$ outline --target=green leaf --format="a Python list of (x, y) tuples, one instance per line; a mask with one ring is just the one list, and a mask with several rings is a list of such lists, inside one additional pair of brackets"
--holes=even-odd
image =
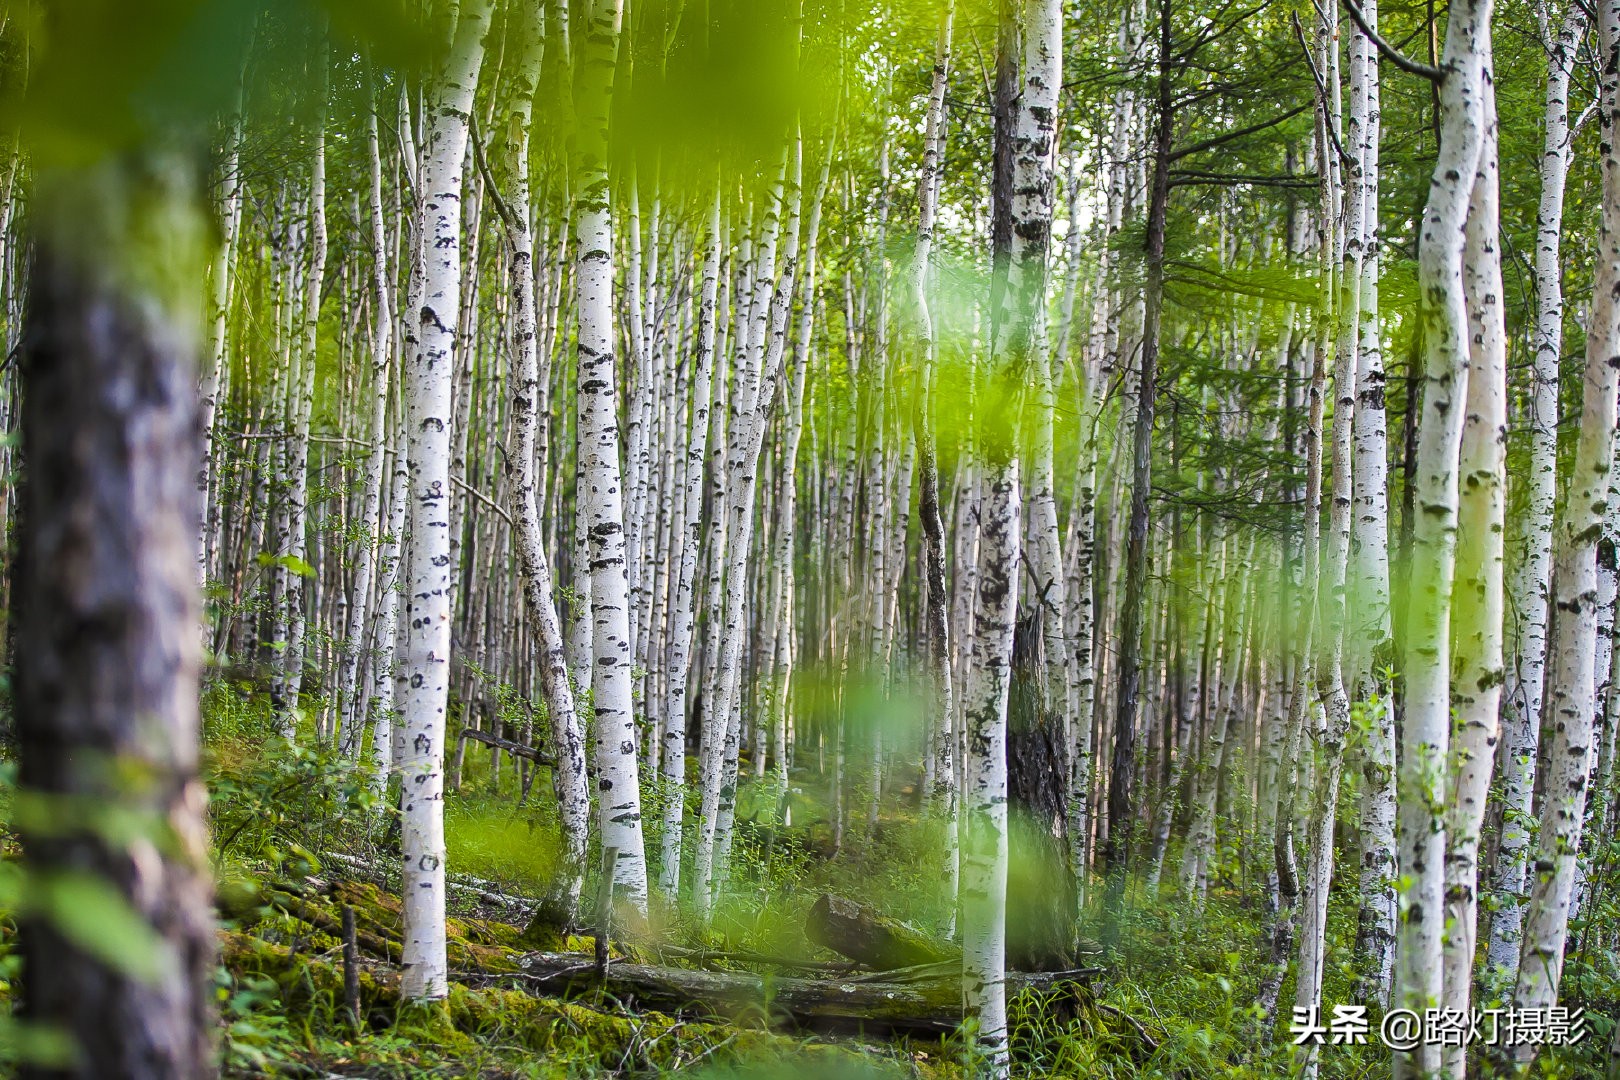
[(295, 575), (312, 579), (315, 575), (315, 569), (306, 561), (294, 555), (276, 555), (266, 552), (256, 556), (256, 563), (263, 567), (280, 567)]
[(49, 919), (63, 936), (94, 957), (134, 979), (154, 984), (175, 976), (173, 958), (160, 934), (133, 909), (126, 899), (105, 880), (82, 871), (58, 871), (31, 875), (27, 905), (32, 912)]
[(6, 1013), (0, 1013), (0, 1061), (10, 1065), (26, 1064), (45, 1069), (68, 1069), (73, 1065), (77, 1056), (77, 1046), (67, 1031), (39, 1023), (22, 1021)]

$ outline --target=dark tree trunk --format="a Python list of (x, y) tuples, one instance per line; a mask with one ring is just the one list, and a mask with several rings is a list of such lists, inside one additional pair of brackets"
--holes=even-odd
[[(965, 1015), (956, 972), (897, 980), (888, 973), (832, 979), (814, 979), (733, 971), (706, 971), (614, 961), (603, 971), (583, 962), (579, 954), (537, 953), (525, 956), (521, 975), (490, 975), (491, 981), (515, 980), (530, 993), (580, 997), (606, 992), (633, 1007), (652, 1008), (678, 1015), (747, 1020), (756, 1025), (763, 1018), (777, 1027), (838, 1033), (940, 1035), (957, 1031)], [(1007, 973), (1008, 997), (1027, 991), (1045, 996), (1059, 1018), (1070, 1019), (1076, 1006), (1090, 994), (1088, 983), (1101, 969), (1082, 967), (1071, 972)]]
[(960, 960), (961, 950), (937, 941), (913, 927), (883, 914), (876, 909), (845, 898), (823, 893), (812, 907), (806, 921), (806, 935), (809, 940), (875, 970), (888, 970)]
[(1124, 871), (1134, 814), (1132, 783), (1135, 766), (1135, 728), (1140, 693), (1142, 612), (1147, 574), (1151, 448), (1158, 365), (1170, 159), (1174, 125), (1174, 102), (1171, 85), (1172, 37), (1170, 0), (1162, 0), (1160, 14), (1160, 48), (1153, 165), (1145, 242), (1146, 272), (1143, 335), (1138, 376), (1137, 408), (1133, 436), (1132, 492), (1127, 540), (1124, 595), (1120, 611), (1117, 709), (1108, 798), (1109, 836), (1104, 859), (1110, 875), (1108, 906), (1112, 915), (1105, 930), (1109, 945), (1116, 939), (1124, 890)]
[[(65, 1030), (78, 1052), (74, 1066), (54, 1072), (35, 1066), (28, 1075), (175, 1080), (212, 1075), (212, 971), (215, 949), (202, 784), (198, 777), (200, 620), (194, 549), (199, 513), (194, 477), (201, 452), (194, 359), (199, 338), (202, 231), (189, 159), (155, 154), (143, 157), (110, 155), (91, 169), (41, 173), (24, 367), (23, 444), (26, 468), (15, 592), (19, 615), (16, 664), (20, 780), (30, 813), (23, 834), (28, 887), (44, 899), (21, 924), (26, 1021)], [(110, 928), (73, 931), (55, 914), (97, 892), (112, 892), (152, 932), (150, 941), (128, 940)]]
[(992, 152), (991, 231), (992, 271), (990, 309), (992, 321), (991, 341), (1001, 340), (999, 322), (1002, 316), (1012, 255), (1013, 228), (1012, 209), (1014, 174), (1013, 144), (1016, 130), (1020, 44), (1017, 6), (1010, 0), (1001, 0), (998, 28), (995, 80), (992, 103), (994, 136)]
[(1019, 971), (1056, 971), (1075, 967), (1077, 934), (1077, 885), (1070, 859), (1066, 828), (1070, 770), (1068, 747), (1061, 718), (1047, 712), (1043, 705), (1044, 665), (1039, 605), (1020, 618), (1016, 628), (1009, 702), (1007, 754), (1010, 810), (1010, 846), (1007, 930), (1008, 966)]

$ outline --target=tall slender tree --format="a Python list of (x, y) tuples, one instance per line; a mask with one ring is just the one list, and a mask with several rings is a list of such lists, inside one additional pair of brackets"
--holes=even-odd
[(576, 497), (585, 526), (590, 573), (591, 660), (601, 844), (616, 855), (612, 873), (614, 885), (632, 907), (645, 913), (648, 892), (633, 700), (632, 651), (615, 349), (613, 289), (614, 237), (608, 171), (608, 120), (623, 9), (622, 0), (594, 0), (588, 9), (576, 79), (576, 138), (574, 168), (575, 277), (579, 326), (577, 346), (580, 489)]
[(466, 362), (458, 349), (456, 322), (461, 306), (462, 189), (472, 107), (493, 0), (463, 0), (457, 8), (429, 96), (431, 100), (418, 179), (419, 215), (411, 292), (414, 303), (407, 314), (406, 397), (410, 509), (407, 563), (408, 596), (399, 701), (402, 754), (398, 762), (402, 793), (404, 946), (402, 994), (412, 1000), (442, 999), (449, 992), (445, 919), (444, 756), (449, 699), (453, 577), (450, 458), (453, 384), (458, 364)]
[[(1596, 635), (1597, 549), (1607, 502), (1614, 447), (1617, 399), (1620, 395), (1620, 369), (1612, 360), (1620, 351), (1620, 150), (1616, 142), (1620, 111), (1620, 4), (1611, 0), (1597, 8), (1598, 36), (1603, 59), (1600, 92), (1602, 207), (1587, 337), (1581, 420), (1573, 470), (1555, 538), (1553, 581), (1559, 618), (1555, 627), (1550, 697), (1552, 737), (1544, 756), (1546, 769), (1536, 870), (1525, 915), (1524, 940), (1513, 1002), (1520, 1008), (1546, 1008), (1556, 1001), (1562, 974), (1572, 892), (1582, 837), (1592, 764), (1595, 757), (1594, 720), (1596, 708), (1593, 662)], [(1519, 1060), (1530, 1060), (1536, 1047), (1514, 1048)]]
[[(1402, 657), (1406, 694), (1399, 786), (1399, 871), (1411, 884), (1400, 897), (1394, 1003), (1417, 1012), (1439, 1007), (1442, 997), (1446, 833), (1444, 815), (1450, 727), (1450, 635), (1458, 508), (1458, 458), (1468, 397), (1470, 323), (1464, 273), (1470, 199), (1489, 122), (1485, 88), (1490, 50), (1491, 0), (1476, 0), (1451, 11), (1438, 77), (1441, 142), (1419, 234), (1419, 286), (1422, 293), (1423, 401), (1418, 424), (1414, 498), (1419, 510), (1413, 533), (1406, 635)], [(1396, 1076), (1429, 1076), (1440, 1070), (1440, 1046), (1426, 1043), (1395, 1056)]]

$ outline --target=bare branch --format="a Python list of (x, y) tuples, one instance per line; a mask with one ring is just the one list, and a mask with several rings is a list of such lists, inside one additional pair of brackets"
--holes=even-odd
[(1168, 155), (1168, 160), (1174, 162), (1191, 155), (1204, 152), (1243, 137), (1275, 126), (1309, 109), (1314, 108), (1314, 102), (1299, 106), (1270, 119), (1239, 129), (1221, 134), (1183, 148), (1175, 150)]
[(1343, 0), (1345, 7), (1358, 28), (1379, 51), (1396, 66), (1407, 73), (1438, 83), (1444, 79), (1443, 70), (1407, 57), (1384, 39), (1377, 31), (1370, 26), (1357, 0)]
[[(1305, 37), (1297, 13), (1291, 13), (1291, 20), (1298, 41), (1315, 85), (1318, 97), (1318, 105), (1324, 116), (1329, 114), (1327, 90)], [(1342, 163), (1348, 168), (1354, 169), (1356, 163), (1345, 150), (1336, 131), (1331, 123), (1325, 123), (1324, 126)]]
[(1220, 173), (1195, 170), (1177, 170), (1172, 172), (1170, 182), (1172, 187), (1202, 184), (1221, 186), (1240, 186), (1244, 185), (1299, 188), (1315, 187), (1320, 181), (1320, 177), (1314, 174), (1295, 174), (1253, 175)]

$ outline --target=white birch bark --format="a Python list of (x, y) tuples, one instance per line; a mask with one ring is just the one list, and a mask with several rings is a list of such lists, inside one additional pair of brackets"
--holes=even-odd
[[(1315, 648), (1332, 631), (1320, 620), (1322, 451), (1328, 359), (1334, 337), (1331, 279), (1336, 263), (1326, 204), (1318, 221), (1321, 240), (1322, 311), (1314, 334), (1303, 342), (1301, 360), (1311, 373), (1305, 388), (1306, 421), (1302, 435), (1304, 452), (1303, 531), (1296, 557), (1288, 558), (1289, 592), (1283, 608), (1289, 631), (1286, 721), (1278, 737), (1275, 807), (1270, 819), (1273, 863), (1267, 880), (1267, 934), (1270, 940), (1269, 970), (1263, 974), (1257, 999), (1262, 1018), (1271, 1023), (1294, 943), (1301, 888), (1296, 851), (1302, 844), (1310, 855), (1306, 797), (1315, 793), (1315, 758), (1302, 749), (1326, 730), (1315, 695)], [(1318, 149), (1326, 146), (1325, 109), (1318, 116)], [(1304, 935), (1310, 935), (1312, 911), (1305, 910)], [(1296, 982), (1296, 992), (1310, 986), (1311, 976)]]
[(341, 724), (340, 728), (343, 753), (354, 759), (361, 753), (363, 704), (361, 670), (377, 548), (380, 543), (379, 532), (383, 478), (391, 438), (386, 426), (390, 395), (391, 335), (394, 315), (391, 301), (390, 272), (382, 191), (381, 156), (376, 112), (370, 109), (367, 115), (367, 145), (370, 169), (369, 199), (371, 255), (373, 262), (374, 322), (370, 344), (372, 375), (372, 414), (369, 435), (371, 444), (365, 475), (362, 510), (363, 540), (357, 556), (340, 679)]
[[(1023, 8), (1020, 28), (1001, 25), (999, 49), (1007, 49), (1007, 38), (1023, 37), (1022, 78), (1012, 128), (1013, 187), (1010, 206), (1011, 247), (991, 351), (994, 366), (990, 394), (977, 433), (984, 456), (986, 498), (980, 505), (980, 563), (971, 664), (965, 695), (964, 813), (965, 837), (961, 873), (964, 979), (969, 1005), (978, 1011), (977, 1041), (983, 1075), (1004, 1079), (1010, 1071), (1005, 989), (1007, 855), (1007, 704), (1018, 587), (1019, 539), (1022, 534), (1020, 469), (1016, 453), (1023, 384), (1030, 376), (1028, 364), (1046, 366), (1046, 283), (1053, 204), (1053, 155), (1062, 55), (1063, 15), (1058, 0), (1033, 0)], [(1051, 522), (1036, 525), (1052, 545), (1052, 560), (1041, 567), (1062, 585), (1054, 509)], [(1062, 636), (1062, 605), (1059, 601), (1041, 614)], [(1037, 372), (1034, 421), (1039, 427), (1044, 410)], [(1050, 465), (1045, 478), (1050, 495)], [(1004, 6), (1003, 20), (1014, 15)]]
[(965, 732), (961, 907), (964, 984), (969, 1005), (977, 1017), (981, 1076), (1007, 1077), (1010, 1066), (1005, 974), (1008, 829), (1006, 740), (1010, 668), (1016, 610), (1019, 537), (1021, 533), (1018, 465), (1015, 458), (1002, 458), (989, 463), (979, 523), (979, 576), (964, 706)]
[[(1620, 286), (1620, 147), (1615, 144), (1620, 96), (1620, 0), (1605, 0), (1597, 9), (1602, 73), (1600, 88), (1602, 214), (1595, 258), (1593, 298), (1588, 320), (1582, 412), (1573, 472), (1555, 540), (1553, 582), (1558, 612), (1551, 683), (1552, 736), (1542, 760), (1546, 770), (1538, 852), (1525, 919), (1523, 945), (1513, 1004), (1520, 1008), (1546, 1008), (1556, 1003), (1563, 966), (1571, 897), (1581, 843), (1594, 746), (1595, 691), (1592, 658), (1595, 652), (1597, 575), (1596, 549), (1606, 509), (1620, 379), (1620, 308), (1615, 299)], [(1535, 1046), (1514, 1048), (1521, 1062), (1533, 1058)]]
[(720, 186), (717, 181), (706, 221), (706, 244), (700, 288), (698, 334), (689, 431), (687, 439), (683, 529), (681, 534), (679, 571), (674, 586), (668, 697), (661, 758), (668, 795), (662, 825), (660, 888), (670, 898), (677, 896), (680, 878), (685, 791), (688, 692), (694, 634), (695, 587), (701, 538), (704, 470), (709, 430), (716, 337), (716, 311), (723, 244)]
[[(979, 571), (981, 490), (969, 443), (965, 449), (954, 496), (952, 608), (951, 638), (958, 642), (963, 661), (953, 666), (954, 688), (953, 702), (954, 706), (948, 738), (958, 761), (956, 790), (958, 846), (955, 853), (948, 856), (942, 875), (948, 895), (959, 896), (963, 850), (960, 842), (964, 795), (967, 789), (967, 729), (965, 701), (971, 665), (970, 654), (974, 637), (973, 620), (977, 602)], [(960, 899), (951, 907), (945, 931), (955, 936), (961, 906)], [(975, 422), (970, 400), (968, 418), (970, 425)]]
[[(1360, 752), (1360, 909), (1355, 950), (1362, 973), (1359, 997), (1386, 1004), (1392, 981), (1395, 933), (1396, 809), (1394, 717), (1380, 667), (1390, 663), (1391, 630), (1388, 537), (1387, 446), (1385, 383), (1379, 315), (1379, 162), (1381, 118), (1378, 51), (1363, 33), (1355, 33), (1352, 47), (1363, 55), (1352, 74), (1364, 80), (1365, 120), (1358, 131), (1354, 115), (1350, 127), (1351, 153), (1357, 156), (1363, 231), (1360, 276), (1357, 396), (1353, 426), (1354, 443), (1352, 549), (1347, 655), (1349, 691), (1368, 711), (1369, 725)], [(1378, 18), (1375, 0), (1363, 4), (1364, 17), (1376, 30)]]
[[(645, 709), (647, 774), (658, 776), (665, 728), (664, 709), (667, 703), (668, 683), (665, 661), (670, 649), (669, 632), (672, 624), (671, 595), (679, 569), (678, 545), (683, 527), (686, 449), (691, 373), (683, 355), (692, 322), (690, 291), (683, 282), (681, 288), (671, 290), (670, 303), (679, 309), (672, 332), (660, 328), (659, 333), (672, 339), (658, 344), (663, 374), (658, 411), (656, 468), (659, 472), (648, 501), (656, 497), (656, 510), (649, 513), (649, 543), (646, 548), (644, 572), (651, 585), (645, 629), (639, 642), (645, 671), (642, 693)], [(679, 265), (689, 260), (678, 256)]]
[[(1465, 259), (1471, 342), (1465, 417), (1460, 452), (1457, 576), (1453, 605), (1452, 706), (1455, 716), (1451, 741), (1446, 822), (1445, 898), (1442, 1007), (1468, 1015), (1470, 1008), (1475, 952), (1480, 835), (1496, 753), (1503, 672), (1503, 540), (1506, 484), (1507, 366), (1499, 228), (1497, 121), (1490, 47), (1487, 41), (1482, 82), (1484, 133), (1467, 225)], [(1466, 1055), (1461, 1047), (1447, 1047), (1443, 1066), (1457, 1080), (1465, 1078)]]
[[(1068, 569), (1066, 588), (1067, 662), (1072, 765), (1068, 817), (1071, 866), (1079, 884), (1077, 900), (1083, 906), (1090, 861), (1090, 836), (1092, 825), (1093, 730), (1096, 698), (1096, 614), (1095, 592), (1098, 438), (1101, 427), (1102, 403), (1099, 393), (1105, 324), (1110, 319), (1107, 250), (1098, 252), (1099, 267), (1094, 285), (1092, 338), (1077, 366), (1078, 448), (1075, 486), (1070, 510), (1069, 533), (1065, 546)], [(1072, 287), (1079, 275), (1083, 239), (1077, 215), (1080, 194), (1071, 159), (1068, 182), (1070, 282)], [(1067, 332), (1055, 344), (1060, 355), (1067, 352)]]
[[(302, 687), (306, 626), (305, 591), (308, 509), (308, 461), (316, 372), (318, 327), (327, 250), (325, 108), (320, 109), (314, 125), (307, 210), (308, 245), (295, 351), (299, 357), (296, 376), (290, 386), (293, 419), (286, 453), (285, 530), (279, 555), (285, 562), (278, 566), (284, 589), (285, 634), (277, 636), (282, 645), (278, 660), (277, 692), (278, 722), (282, 738), (293, 739), (299, 717), (298, 702)], [(324, 91), (326, 54), (324, 48), (317, 50), (320, 85)]]
[(758, 462), (764, 438), (770, 393), (774, 390), (774, 372), (767, 369), (766, 344), (772, 334), (776, 265), (787, 165), (786, 157), (767, 196), (757, 256), (739, 278), (736, 328), (738, 365), (736, 382), (731, 391), (724, 510), (726, 521), (724, 585), (718, 615), (721, 623), (713, 691), (705, 702), (706, 724), (699, 831), (693, 870), (692, 899), (696, 915), (706, 923), (725, 870), (725, 856), (734, 806), (740, 718), (740, 685), (748, 578), (748, 562), (752, 547)]
[[(925, 615), (929, 716), (925, 721), (929, 735), (931, 772), (924, 795), (943, 821), (946, 870), (956, 865), (959, 834), (958, 778), (953, 718), (955, 712), (950, 625), (946, 587), (945, 540), (935, 434), (934, 399), (936, 344), (928, 297), (938, 193), (943, 171), (944, 101), (948, 83), (955, 0), (948, 0), (941, 16), (925, 120), (923, 159), (918, 181), (919, 222), (911, 277), (913, 346), (920, 369), (920, 392), (913, 419), (920, 473), (919, 517), (924, 539)], [(957, 875), (947, 872), (953, 904)]]
[[(1422, 1014), (1441, 1003), (1444, 920), (1445, 805), (1450, 723), (1450, 621), (1458, 506), (1458, 455), (1467, 398), (1469, 327), (1463, 276), (1466, 221), (1486, 124), (1482, 84), (1489, 39), (1492, 0), (1469, 0), (1451, 11), (1442, 58), (1440, 145), (1419, 236), (1419, 283), (1425, 347), (1422, 414), (1419, 420), (1414, 500), (1415, 512), (1403, 671), (1407, 691), (1399, 781), (1399, 872), (1411, 884), (1399, 897), (1394, 1003)], [(1395, 1053), (1395, 1076), (1430, 1076), (1440, 1069), (1440, 1046), (1423, 1043), (1410, 1053)]]
[[(1351, 164), (1348, 188), (1339, 191), (1331, 169), (1323, 183), (1324, 206), (1320, 227), (1327, 249), (1323, 269), (1329, 283), (1327, 311), (1337, 323), (1333, 376), (1334, 407), (1330, 438), (1331, 503), (1321, 577), (1313, 682), (1324, 704), (1325, 724), (1315, 736), (1317, 749), (1305, 841), (1306, 856), (1295, 999), (1295, 1007), (1320, 1007), (1326, 960), (1328, 902), (1334, 866), (1334, 834), (1344, 749), (1351, 718), (1344, 663), (1346, 598), (1352, 507), (1352, 431), (1357, 392), (1361, 267), (1365, 238), (1359, 161)], [(1320, 110), (1318, 158), (1337, 161), (1329, 135), (1337, 132), (1337, 63), (1330, 65), (1326, 89), (1334, 107)], [(1365, 53), (1352, 53), (1351, 118), (1354, 144), (1366, 122)], [(1337, 51), (1337, 15), (1324, 8), (1319, 32), (1324, 51)], [(1313, 1044), (1295, 1051), (1305, 1077), (1315, 1077), (1318, 1063)], [(1333, 239), (1341, 197), (1345, 210), (1341, 243)]]
[(1068, 723), (1065, 666), (1060, 659), (1069, 646), (1064, 627), (1065, 585), (1053, 472), (1053, 421), (1056, 402), (1047, 340), (1046, 291), (1051, 226), (1054, 212), (1054, 161), (1063, 52), (1061, 4), (1044, 0), (1028, 0), (1025, 6), (1023, 72), (1012, 147), (1014, 248), (1007, 295), (1025, 309), (1021, 316), (1030, 320), (1027, 340), (1022, 343), (1030, 367), (1032, 420), (1027, 501), (1031, 547), (1026, 557), (1034, 578), (1035, 603), (1039, 604), (1045, 660), (1044, 689), (1048, 711)]
[(443, 765), (450, 678), (453, 572), (451, 549), (451, 423), (461, 285), (462, 185), (471, 111), (492, 0), (463, 0), (457, 10), (452, 37), (433, 92), (418, 186), (420, 249), (412, 292), (419, 300), (410, 315), (405, 387), (408, 420), (410, 485), (409, 596), (400, 701), (403, 873), (403, 996), (409, 1000), (439, 1000), (449, 993), (445, 927), (445, 849), (443, 811)]
[[(208, 504), (211, 481), (215, 472), (214, 428), (218, 400), (229, 363), (229, 321), (238, 234), (241, 220), (242, 192), (239, 159), (243, 128), (240, 86), (227, 128), (226, 143), (219, 170), (221, 233), (210, 269), (211, 361), (204, 369), (200, 390), (202, 455), (197, 484), (202, 513), (197, 549), (197, 571), (199, 587), (206, 590), (210, 568), (210, 551), (217, 514)], [(14, 162), (7, 184), (15, 184), (16, 166)], [(4, 213), (10, 219), (12, 199), (8, 196)], [(0, 238), (6, 230), (0, 226)]]
[(508, 271), (513, 312), (513, 379), (510, 415), (512, 439), (505, 461), (515, 524), (514, 537), (525, 606), (550, 723), (562, 845), (560, 866), (553, 889), (568, 912), (578, 913), (586, 869), (590, 806), (584, 740), (566, 660), (566, 645), (555, 602), (552, 573), (542, 539), (537, 479), (543, 462), (537, 450), (541, 377), (538, 343), (529, 151), (534, 101), (544, 49), (538, 8), (527, 7), (516, 13), (512, 43), (518, 52), (512, 106), (508, 119), (511, 180), (506, 227), (510, 256)]
[(368, 709), (372, 732), (371, 760), (373, 790), (381, 797), (395, 768), (394, 734), (397, 718), (395, 687), (397, 659), (396, 636), (400, 621), (399, 601), (402, 555), (408, 518), (410, 482), (405, 419), (398, 417), (393, 438), (393, 469), (388, 504), (388, 519), (378, 559), (379, 572), (378, 601), (373, 617), (370, 635), (371, 643), (372, 694)]
[[(705, 582), (706, 627), (703, 648), (705, 667), (702, 688), (702, 714), (699, 767), (700, 802), (693, 856), (694, 878), (706, 862), (712, 867), (712, 840), (723, 757), (726, 720), (715, 710), (726, 598), (725, 583), (729, 515), (726, 508), (728, 442), (729, 438), (730, 365), (721, 361), (734, 343), (717, 343), (710, 406), (709, 456), (709, 504), (712, 508), (708, 528)], [(717, 300), (717, 311), (725, 311), (733, 295), (741, 305), (747, 290), (738, 271), (735, 282), (722, 281), (718, 287), (727, 299)], [(704, 903), (709, 884), (706, 876), (700, 887), (694, 885), (690, 891), (694, 906)], [(739, 256), (746, 263), (746, 232)], [(704, 844), (711, 846), (705, 855)]]
[(1553, 522), (1556, 496), (1558, 397), (1564, 314), (1561, 250), (1565, 185), (1572, 147), (1568, 110), (1570, 76), (1587, 18), (1584, 6), (1570, 2), (1549, 46), (1534, 274), (1536, 293), (1536, 329), (1525, 423), (1529, 446), (1527, 470), (1519, 479), (1525, 488), (1524, 507), (1517, 519), (1515, 545), (1518, 555), (1510, 585), (1509, 640), (1514, 659), (1508, 671), (1502, 720), (1502, 785), (1500, 839), (1492, 877), (1498, 905), (1490, 924), (1486, 963), (1490, 977), (1509, 984), (1516, 980), (1522, 940), (1524, 890), (1547, 655)]
[[(807, 217), (803, 223), (803, 259), (798, 284), (790, 279), (786, 287), (800, 286), (801, 302), (788, 379), (788, 408), (784, 421), (778, 469), (780, 483), (772, 574), (773, 629), (776, 639), (770, 690), (770, 735), (774, 758), (771, 820), (782, 826), (791, 825), (788, 802), (793, 736), (791, 708), (796, 647), (795, 623), (797, 584), (794, 563), (798, 505), (796, 470), (803, 429), (804, 398), (811, 356), (815, 304), (817, 242), (823, 202), (829, 184), (834, 140), (829, 139)], [(796, 222), (789, 227), (796, 235), (801, 229)], [(763, 765), (763, 746), (757, 752)]]
[[(747, 436), (739, 441), (728, 477), (732, 492), (727, 598), (726, 631), (720, 661), (721, 691), (728, 705), (721, 785), (715, 828), (713, 872), (710, 904), (719, 896), (728, 872), (736, 803), (741, 722), (745, 696), (742, 688), (743, 654), (748, 628), (745, 609), (748, 581), (748, 561), (753, 545), (758, 467), (784, 360), (789, 306), (794, 294), (802, 218), (802, 139), (797, 137), (785, 156), (782, 180), (774, 197), (776, 220), (767, 219), (768, 244), (762, 246), (750, 314), (748, 366), (758, 371), (751, 378), (743, 427)], [(779, 219), (785, 199), (786, 221)]]
[(588, 485), (585, 478), (583, 457), (576, 456), (571, 559), (572, 581), (565, 619), (569, 627), (568, 666), (574, 681), (577, 699), (591, 700), (594, 672), (593, 645), (594, 626), (591, 611), (592, 588), (587, 515), (584, 509)]
[(638, 912), (646, 914), (648, 886), (640, 802), (637, 737), (632, 696), (633, 666), (625, 540), (624, 476), (620, 459), (618, 396), (614, 360), (613, 229), (607, 168), (608, 115), (624, 0), (593, 0), (588, 10), (578, 81), (575, 198), (576, 281), (578, 320), (578, 421), (582, 489), (579, 502), (585, 519), (591, 582), (592, 670), (600, 838), (603, 849), (617, 852), (612, 872), (615, 890)]
[[(639, 190), (636, 171), (632, 164), (626, 181), (629, 197), (628, 213), (623, 232), (625, 263), (623, 279), (626, 296), (624, 327), (629, 344), (626, 368), (628, 391), (625, 414), (624, 504), (625, 516), (625, 557), (628, 588), (630, 637), (633, 646), (644, 625), (646, 613), (643, 600), (642, 539), (651, 435), (648, 415), (654, 398), (655, 372), (646, 331), (648, 317), (643, 277), (642, 236)], [(641, 658), (645, 653), (632, 647), (632, 657)]]
[(1193, 815), (1184, 847), (1180, 878), (1181, 895), (1200, 907), (1207, 895), (1209, 866), (1215, 855), (1216, 815), (1220, 791), (1220, 780), (1228, 747), (1232, 740), (1233, 721), (1240, 706), (1237, 694), (1247, 664), (1254, 621), (1249, 617), (1247, 609), (1253, 570), (1254, 538), (1247, 540), (1235, 574), (1227, 575), (1224, 585), (1222, 650), (1218, 655), (1214, 680), (1216, 693), (1213, 724), (1193, 786)]

